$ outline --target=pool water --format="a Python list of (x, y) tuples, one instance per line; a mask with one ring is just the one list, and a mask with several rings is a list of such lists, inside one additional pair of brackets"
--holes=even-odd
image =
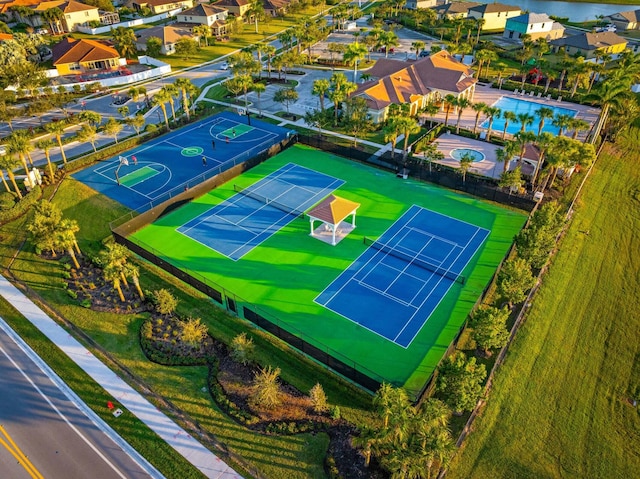
[(459, 161), (460, 161), (464, 155), (468, 155), (472, 158), (473, 162), (480, 162), (485, 159), (485, 155), (481, 152), (477, 150), (473, 149), (465, 148), (457, 148), (450, 151), (450, 156)]
[[(502, 97), (491, 106), (499, 108), (502, 112), (507, 111), (511, 111), (517, 114), (522, 113), (528, 113), (534, 117), (532, 124), (527, 126), (524, 130), (537, 134), (540, 120), (536, 113), (541, 107), (546, 107), (554, 110), (554, 116), (565, 114), (574, 117), (578, 114), (577, 110), (524, 100), (507, 97)], [(505, 120), (501, 117), (493, 119), (492, 130), (495, 134), (504, 131)], [(546, 119), (542, 131), (557, 135), (560, 129), (552, 124), (553, 118)], [(514, 134), (521, 130), (521, 123), (517, 121), (510, 121), (507, 128), (507, 133)], [(489, 120), (482, 121), (481, 127), (487, 129)]]

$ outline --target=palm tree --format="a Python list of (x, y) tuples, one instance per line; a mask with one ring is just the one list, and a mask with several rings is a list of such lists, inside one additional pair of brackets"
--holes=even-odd
[(443, 105), (445, 109), (445, 119), (444, 126), (447, 127), (448, 123), (449, 116), (452, 108), (456, 106), (457, 102), (457, 97), (452, 94), (448, 94), (444, 97), (443, 101)]
[(561, 93), (562, 90), (563, 82), (566, 77), (567, 73), (572, 67), (576, 60), (566, 55), (566, 52), (565, 55), (559, 64), (561, 71), (558, 89)]
[(516, 113), (510, 110), (507, 110), (502, 113), (502, 116), (504, 120), (504, 126), (503, 130), (502, 139), (504, 140), (505, 138), (509, 123), (513, 121), (516, 121), (517, 119)]
[(265, 90), (266, 92), (266, 87), (264, 83), (258, 82), (253, 84), (253, 91), (256, 93), (258, 101), (258, 106), (259, 116), (262, 117), (261, 102), (261, 95)]
[(60, 222), (55, 234), (55, 243), (57, 247), (67, 252), (72, 260), (76, 268), (80, 267), (75, 253), (81, 254), (75, 235), (80, 230), (76, 220), (64, 219)]
[(465, 109), (471, 105), (471, 102), (467, 98), (461, 97), (457, 99), (456, 104), (457, 110), (457, 114), (456, 133), (459, 133), (459, 127), (461, 119), (462, 114)]
[(19, 130), (10, 134), (5, 140), (9, 152), (17, 155), (24, 169), (27, 178), (27, 182), (30, 183), (29, 179), (29, 170), (26, 159), (26, 153), (34, 148), (30, 141), (25, 130)]
[(463, 154), (459, 161), (460, 165), (459, 166), (459, 170), (462, 175), (463, 180), (463, 184), (466, 183), (466, 175), (470, 168), (473, 162), (473, 158), (470, 154), (466, 153), (464, 154)]
[(48, 139), (43, 139), (36, 142), (35, 146), (40, 149), (44, 152), (47, 163), (49, 175), (52, 182), (55, 177), (53, 167), (50, 156), (50, 151), (54, 146), (53, 140)]
[(390, 117), (387, 122), (382, 131), (384, 135), (384, 141), (391, 143), (391, 156), (392, 162), (395, 158), (395, 151), (396, 147), (397, 139), (401, 132), (401, 126), (396, 117)]
[(527, 113), (520, 113), (516, 114), (518, 122), (522, 125), (520, 131), (523, 132), (525, 131), (526, 127), (532, 124), (534, 120), (533, 116)]
[(534, 173), (532, 177), (532, 183), (535, 187), (537, 180), (538, 175), (541, 170), (544, 163), (545, 156), (547, 151), (552, 144), (555, 138), (553, 134), (546, 132), (544, 132), (537, 136), (536, 142), (539, 152), (539, 157), (535, 167)]
[(126, 301), (121, 287), (121, 271), (110, 265), (108, 265), (103, 268), (103, 276), (106, 281), (112, 282), (114, 288), (117, 292), (122, 303)]
[(567, 114), (560, 114), (555, 116), (552, 121), (552, 125), (559, 129), (558, 136), (563, 136), (564, 132), (569, 126), (574, 116)]
[(579, 118), (572, 118), (569, 125), (569, 129), (573, 130), (571, 138), (575, 140), (577, 137), (580, 131), (585, 131), (589, 129), (590, 125), (587, 121)]
[(267, 44), (262, 46), (262, 51), (265, 56), (266, 56), (267, 60), (268, 77), (270, 80), (271, 76), (271, 63), (277, 51), (275, 47), (273, 45)]
[(187, 117), (187, 121), (190, 121), (189, 104), (189, 96), (193, 95), (197, 93), (198, 89), (188, 78), (181, 77), (177, 79), (174, 83), (175, 87), (181, 92), (182, 98), (182, 108), (185, 113)]
[(475, 134), (477, 133), (477, 129), (479, 122), (479, 118), (481, 114), (485, 112), (485, 111), (488, 106), (486, 103), (482, 102), (478, 102), (471, 105), (472, 111), (473, 109), (476, 113), (473, 133)]
[[(18, 186), (16, 182), (15, 177), (13, 170), (21, 163), (11, 152), (7, 152), (7, 154), (0, 156), (0, 171), (5, 170), (12, 184), (13, 184), (16, 195), (21, 199), (22, 195)], [(3, 175), (3, 182), (6, 188), (8, 189)]]
[(131, 277), (135, 287), (141, 300), (144, 301), (145, 297), (140, 285), (139, 278), (140, 276), (138, 267), (129, 263), (125, 263), (124, 270), (125, 276)]
[(175, 124), (176, 119), (174, 99), (178, 94), (178, 90), (174, 84), (169, 84), (164, 86), (161, 90), (165, 90), (168, 94), (167, 99), (171, 108), (173, 121)]
[(534, 142), (537, 137), (534, 133), (527, 131), (518, 131), (514, 136), (515, 140), (520, 147), (520, 150), (518, 162), (518, 166), (521, 167), (523, 162), (526, 148), (527, 145)]
[(82, 142), (90, 142), (95, 152), (96, 152), (96, 143), (98, 134), (97, 129), (93, 126), (85, 123), (77, 133), (77, 138)]
[(171, 96), (169, 92), (162, 88), (155, 94), (152, 100), (152, 104), (160, 106), (163, 113), (166, 127), (167, 130), (170, 130), (167, 112), (165, 103), (169, 100), (170, 96)]
[(584, 100), (593, 104), (599, 104), (601, 108), (600, 114), (591, 136), (594, 141), (599, 136), (605, 125), (611, 108), (619, 105), (630, 97), (629, 84), (623, 79), (618, 80), (614, 77), (599, 83), (589, 94), (585, 96)]
[(255, 28), (255, 34), (259, 33), (258, 30), (258, 20), (263, 20), (265, 13), (264, 8), (262, 0), (251, 0), (249, 4), (249, 8), (246, 12), (245, 15), (249, 18), (253, 17)]
[(387, 59), (390, 48), (396, 47), (400, 44), (397, 36), (394, 32), (388, 31), (390, 32), (382, 32), (379, 37), (379, 45), (384, 46), (385, 48), (385, 57)]
[(588, 71), (588, 67), (584, 60), (584, 57), (578, 57), (574, 63), (571, 69), (571, 74), (573, 77), (573, 84), (570, 95), (573, 98), (583, 77)]
[(340, 73), (335, 73), (330, 77), (330, 82), (333, 87), (333, 90), (329, 91), (329, 98), (334, 104), (334, 126), (337, 126), (338, 120), (338, 111), (340, 103), (346, 99), (348, 95), (355, 91), (358, 87), (353, 83), (349, 82), (344, 74)]
[(212, 37), (211, 27), (205, 24), (201, 24), (203, 25), (198, 25), (192, 29), (193, 33), (198, 36), (199, 40), (198, 43), (201, 47), (201, 40), (205, 38), (205, 43), (208, 48), (208, 39)]
[(403, 159), (406, 159), (408, 152), (408, 144), (410, 135), (416, 133), (420, 131), (420, 126), (416, 120), (412, 116), (404, 115), (397, 118), (396, 121), (398, 123), (398, 127), (404, 135), (403, 155)]
[(548, 107), (541, 107), (535, 112), (539, 119), (539, 122), (537, 136), (540, 136), (545, 124), (545, 119), (552, 119), (554, 116), (554, 110)]
[(424, 49), (425, 45), (424, 41), (417, 40), (413, 42), (412, 42), (410, 50), (416, 52), (416, 59), (418, 59), (418, 56), (420, 52)]
[(123, 27), (117, 27), (111, 31), (113, 40), (117, 51), (122, 57), (133, 58), (137, 53), (135, 44), (136, 42), (136, 37), (134, 32), (132, 29)]
[(319, 98), (320, 109), (324, 112), (325, 107), (324, 106), (324, 99), (326, 92), (330, 89), (330, 84), (329, 80), (325, 79), (318, 79), (313, 82), (312, 94), (317, 95)]
[(354, 66), (354, 73), (353, 82), (356, 83), (357, 81), (357, 71), (358, 63), (365, 58), (367, 54), (367, 50), (365, 46), (356, 42), (348, 45), (343, 57), (346, 64)]
[(485, 140), (490, 141), (492, 130), (493, 121), (501, 116), (501, 109), (497, 107), (489, 107), (491, 106), (485, 108), (484, 112), (486, 115), (489, 121), (487, 128), (487, 136)]
[(64, 148), (62, 143), (61, 138), (64, 133), (65, 127), (64, 123), (59, 121), (57, 122), (52, 122), (45, 125), (45, 130), (55, 136), (59, 146), (61, 155), (65, 165), (67, 163), (66, 154), (65, 156)]

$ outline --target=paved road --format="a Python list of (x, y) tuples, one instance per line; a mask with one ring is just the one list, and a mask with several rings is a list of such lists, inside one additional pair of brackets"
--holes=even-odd
[[(85, 415), (45, 374), (4, 331), (0, 329), (0, 432), (0, 477), (15, 479), (44, 477), (49, 478), (80, 479), (141, 479), (151, 477)], [(20, 451), (26, 456), (27, 467), (32, 466), (29, 472), (10, 451)]]

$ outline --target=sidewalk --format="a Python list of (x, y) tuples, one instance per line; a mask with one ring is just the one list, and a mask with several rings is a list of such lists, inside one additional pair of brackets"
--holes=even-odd
[[(67, 332), (50, 318), (36, 305), (0, 274), (0, 295), (22, 314), (121, 404), (144, 423), (184, 457), (207, 477), (214, 479), (241, 479), (242, 477), (170, 419), (121, 379)], [(117, 442), (122, 442), (120, 438), (113, 438)]]

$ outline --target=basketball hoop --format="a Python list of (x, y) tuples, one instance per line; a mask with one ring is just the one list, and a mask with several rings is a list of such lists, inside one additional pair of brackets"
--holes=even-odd
[(241, 115), (246, 115), (246, 109), (242, 107), (238, 107), (237, 110), (238, 115), (243, 116)]

